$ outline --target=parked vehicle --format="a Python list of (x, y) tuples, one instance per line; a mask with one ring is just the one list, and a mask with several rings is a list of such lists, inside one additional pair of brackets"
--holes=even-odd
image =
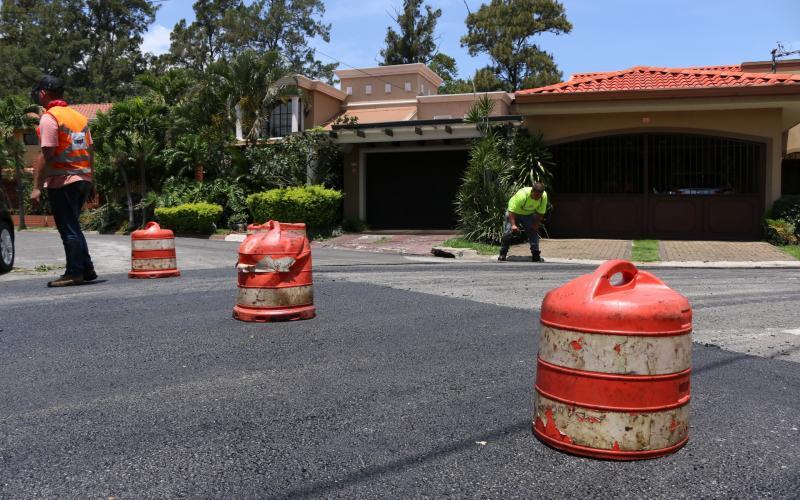
[(8, 272), (12, 269), (15, 255), (14, 237), (14, 228), (10, 213), (10, 204), (4, 192), (0, 191), (0, 274)]

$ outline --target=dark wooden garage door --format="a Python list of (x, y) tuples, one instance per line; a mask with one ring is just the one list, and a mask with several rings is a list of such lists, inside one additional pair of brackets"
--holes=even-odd
[(588, 237), (731, 240), (754, 240), (760, 238), (760, 223), (763, 207), (765, 144), (723, 137), (683, 134), (653, 133), (602, 137), (555, 145), (552, 150), (556, 164), (550, 198), (554, 208), (548, 224), (550, 235), (557, 237)]
[(468, 160), (467, 150), (404, 152), (390, 153), (370, 153), (366, 155), (366, 208), (367, 222), (373, 229), (453, 229), (456, 225), (453, 203)]

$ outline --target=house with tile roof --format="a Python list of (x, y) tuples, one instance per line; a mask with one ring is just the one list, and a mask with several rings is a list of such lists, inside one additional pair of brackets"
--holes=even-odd
[(771, 62), (748, 62), (737, 65), (684, 68), (667, 68), (639, 66), (620, 71), (580, 73), (561, 83), (515, 93), (516, 107), (530, 129), (540, 131), (551, 146), (556, 164), (551, 196), (555, 207), (548, 226), (553, 236), (586, 237), (733, 240), (753, 240), (761, 238), (761, 223), (764, 213), (780, 195), (800, 192), (800, 60), (781, 61), (773, 74)]
[[(467, 164), (470, 141), (480, 135), (475, 126), (464, 123), (464, 116), (482, 94), (437, 95), (442, 79), (422, 63), (400, 65), (340, 70), (336, 73), (341, 82), (339, 88), (298, 75), (286, 79), (283, 84), (299, 88), (297, 95), (272, 109), (272, 119), (263, 134), (270, 140), (313, 128), (323, 128), (341, 146), (345, 154), (344, 181), (345, 200), (344, 217), (364, 219), (375, 229), (453, 229), (456, 224), (453, 202)], [(513, 93), (491, 92), (487, 94), (495, 103), (491, 120), (520, 126), (523, 120), (515, 113)], [(241, 127), (237, 126), (237, 138), (244, 143)]]

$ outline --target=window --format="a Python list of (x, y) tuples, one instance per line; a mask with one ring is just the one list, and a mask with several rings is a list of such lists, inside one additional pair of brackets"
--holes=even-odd
[(348, 95), (352, 95), (353, 93), (353, 88), (351, 86), (347, 86), (349, 87), (346, 87), (346, 94)]
[(411, 82), (407, 81), (404, 84), (404, 90), (407, 92), (411, 92), (412, 90), (412, 86)]
[(389, 94), (390, 92), (391, 94), (392, 87), (393, 86), (389, 83), (386, 83), (385, 86), (385, 93)]
[(424, 85), (420, 85), (419, 88), (419, 93), (420, 95), (424, 95)]
[(269, 137), (281, 137), (289, 135), (292, 131), (292, 101), (287, 101), (286, 103), (282, 103), (274, 107), (268, 126), (269, 128)]
[(365, 94), (370, 95), (372, 94), (372, 85), (366, 85), (365, 88)]

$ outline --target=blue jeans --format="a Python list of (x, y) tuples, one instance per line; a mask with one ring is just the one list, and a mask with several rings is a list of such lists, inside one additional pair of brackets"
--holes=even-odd
[(55, 221), (62, 240), (66, 257), (66, 275), (82, 275), (84, 271), (94, 267), (88, 249), (88, 245), (80, 227), (79, 218), (82, 209), (91, 191), (91, 183), (86, 181), (78, 181), (56, 189), (48, 189), (48, 197)]
[[(528, 238), (530, 249), (532, 254), (539, 252), (539, 238), (538, 231), (533, 229), (534, 225), (540, 217), (535, 214), (525, 215), (515, 214), (516, 225), (525, 231)], [(508, 218), (508, 213), (506, 213), (506, 221), (504, 225), (504, 234), (501, 240), (500, 255), (506, 255), (514, 239), (515, 235), (512, 233), (511, 224)]]

